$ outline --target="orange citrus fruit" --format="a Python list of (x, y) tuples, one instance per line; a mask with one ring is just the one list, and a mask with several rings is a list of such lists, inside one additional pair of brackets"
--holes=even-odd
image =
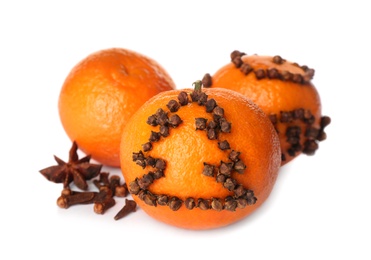
[(62, 87), (59, 98), (59, 113), (62, 124), (67, 134), (71, 140), (76, 141), (81, 150), (100, 163), (110, 166), (119, 167), (120, 162), (119, 155), (119, 146), (123, 127), (135, 111), (148, 99), (162, 91), (174, 89), (175, 85), (166, 71), (154, 60), (130, 50), (119, 48), (111, 48), (92, 53), (82, 60), (71, 70)]
[(279, 56), (269, 56), (247, 55), (238, 51), (231, 52), (231, 62), (218, 70), (211, 76), (207, 73), (203, 80), (206, 86), (214, 88), (224, 88), (236, 91), (246, 96), (259, 106), (267, 115), (271, 120), (279, 134), (282, 153), (282, 165), (286, 164), (297, 156), (302, 153), (309, 155), (313, 155), (318, 147), (318, 142), (327, 138), (324, 129), (330, 122), (330, 118), (326, 116), (322, 116), (321, 109), (321, 102), (319, 94), (316, 88), (312, 83), (311, 80), (314, 75), (314, 70), (306, 66), (301, 66), (296, 63), (289, 62)]
[(182, 228), (193, 229), (210, 229), (228, 225), (242, 219), (257, 209), (268, 197), (276, 180), (281, 161), (281, 154), (278, 136), (273, 126), (262, 110), (241, 94), (230, 90), (213, 88), (200, 90), (182, 89), (163, 92), (150, 99), (134, 114), (125, 127), (122, 136), (120, 155), (122, 172), (133, 198), (144, 211), (157, 220)]

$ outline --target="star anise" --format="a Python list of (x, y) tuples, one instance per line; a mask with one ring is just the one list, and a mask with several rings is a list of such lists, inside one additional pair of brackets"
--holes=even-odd
[(70, 149), (69, 154), (69, 158), (68, 162), (65, 162), (56, 156), (54, 154), (54, 158), (58, 165), (51, 166), (44, 169), (40, 170), (40, 173), (50, 181), (57, 183), (63, 183), (65, 189), (70, 186), (68, 185), (73, 181), (75, 185), (79, 188), (83, 190), (87, 190), (88, 186), (86, 181), (91, 179), (97, 176), (101, 172), (102, 165), (94, 164), (90, 163), (91, 156), (88, 155), (80, 159), (78, 157), (77, 151), (78, 147), (76, 142), (74, 141)]

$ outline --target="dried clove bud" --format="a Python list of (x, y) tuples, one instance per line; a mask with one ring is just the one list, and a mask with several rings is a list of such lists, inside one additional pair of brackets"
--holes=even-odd
[(209, 122), (207, 126), (209, 129), (216, 129), (218, 127), (218, 123), (213, 120), (209, 121)]
[(207, 130), (207, 135), (209, 140), (216, 140), (218, 136), (218, 134), (216, 130), (217, 129), (210, 128), (208, 129)]
[(115, 205), (115, 201), (112, 197), (108, 197), (104, 200), (99, 202), (95, 202), (94, 205), (94, 212), (98, 214), (104, 214), (107, 210)]
[(169, 207), (171, 210), (176, 211), (181, 207), (182, 203), (182, 202), (179, 198), (175, 197), (172, 197), (169, 202)]
[(195, 201), (193, 198), (187, 198), (184, 203), (187, 209), (191, 210), (196, 206)]
[(157, 159), (154, 158), (150, 156), (149, 156), (145, 158), (145, 162), (147, 166), (148, 165), (152, 167), (155, 167)]
[(132, 159), (134, 162), (138, 160), (144, 160), (145, 158), (145, 157), (142, 151), (140, 151), (137, 153), (133, 152), (132, 157)]
[(223, 184), (224, 187), (230, 191), (233, 191), (235, 188), (237, 184), (237, 181), (231, 178), (227, 178)]
[(277, 64), (282, 64), (286, 61), (280, 57), (282, 56), (277, 55), (273, 57), (273, 62)]
[(230, 57), (232, 62), (236, 57), (241, 57), (245, 55), (246, 55), (246, 53), (238, 51), (239, 50), (233, 50), (235, 51), (231, 52)]
[(236, 186), (234, 190), (234, 193), (236, 197), (240, 197), (246, 194), (247, 193), (246, 189), (241, 185), (240, 184), (236, 185)]
[(129, 183), (129, 192), (132, 194), (137, 195), (139, 193), (140, 189), (140, 188), (137, 181), (139, 180), (137, 178), (136, 180)]
[(235, 161), (234, 167), (233, 169), (240, 174), (243, 174), (246, 168), (246, 165), (240, 160), (236, 162)]
[(152, 185), (153, 180), (154, 180), (152, 175), (150, 174), (144, 174), (143, 177), (138, 179), (137, 182), (140, 188), (145, 190), (146, 189), (148, 188), (151, 183)]
[(158, 179), (164, 176), (163, 170), (156, 169), (152, 174), (154, 179)]
[(293, 74), (288, 71), (281, 71), (280, 76), (281, 79), (285, 81), (291, 81), (293, 77)]
[(218, 106), (215, 106), (213, 110), (213, 114), (214, 118), (218, 119), (223, 117), (224, 115), (224, 109)]
[(158, 125), (156, 116), (154, 115), (150, 115), (152, 116), (149, 116), (146, 122), (148, 124), (152, 126), (156, 126)]
[(238, 198), (236, 199), (237, 205), (237, 207), (241, 209), (245, 208), (248, 204), (248, 203), (247, 199), (243, 198)]
[(228, 163), (221, 161), (221, 163), (219, 169), (219, 173), (227, 176), (230, 176), (232, 171), (233, 167), (234, 164), (232, 163)]
[(227, 178), (227, 176), (223, 174), (222, 174), (219, 172), (218, 172), (216, 177), (216, 181), (219, 183), (224, 183)]
[(115, 188), (114, 195), (118, 197), (126, 197), (128, 194), (128, 188), (126, 184), (124, 184), (122, 185), (116, 186)]
[(204, 92), (200, 92), (197, 102), (198, 102), (198, 105), (206, 105), (208, 99), (208, 95)]
[(157, 198), (157, 202), (158, 204), (163, 206), (167, 205), (168, 201), (169, 200), (167, 195), (158, 195)]
[(211, 204), (211, 208), (217, 211), (221, 211), (223, 208), (223, 204), (221, 200), (222, 199), (216, 198), (212, 198)]
[(280, 111), (280, 121), (283, 123), (289, 123), (293, 121), (293, 113), (290, 111)]
[(167, 105), (167, 106), (171, 113), (172, 112), (177, 112), (181, 106), (176, 100), (170, 100)]
[(183, 91), (179, 93), (178, 98), (180, 105), (183, 106), (187, 105), (189, 102), (188, 94), (184, 91)]
[(156, 142), (160, 140), (161, 136), (161, 134), (157, 132), (151, 131), (151, 136), (150, 134), (149, 141), (152, 142)]
[(245, 63), (243, 63), (240, 68), (240, 70), (243, 74), (248, 75), (251, 71), (252, 73), (253, 69), (249, 64)]
[(223, 140), (225, 141), (218, 142), (218, 145), (219, 149), (223, 150), (227, 150), (230, 149), (230, 145), (227, 140)]
[(127, 199), (126, 198), (124, 207), (115, 215), (114, 219), (117, 220), (118, 220), (126, 216), (131, 213), (136, 211), (137, 204), (136, 203), (134, 200), (129, 200)]
[(171, 115), (168, 121), (171, 126), (175, 128), (175, 127), (179, 126), (182, 122), (182, 119), (176, 114), (172, 115)]
[(298, 108), (300, 109), (295, 109), (292, 114), (293, 114), (293, 118), (296, 119), (302, 120), (304, 117), (304, 109), (302, 108)]
[(304, 146), (303, 153), (307, 155), (314, 155), (315, 152), (318, 148), (318, 144), (313, 140), (307, 140), (304, 144)]
[(232, 150), (229, 155), (229, 159), (234, 162), (237, 162), (239, 159), (240, 152), (233, 150)]
[(210, 74), (208, 73), (206, 73), (202, 79), (201, 81), (203, 86), (203, 87), (207, 88), (211, 87), (212, 83), (212, 79)]
[[(64, 208), (66, 209), (70, 207), (71, 206), (79, 204), (88, 204), (93, 203), (95, 198), (98, 194), (95, 192), (74, 192), (70, 191), (70, 195), (61, 195), (57, 200), (57, 204), (60, 208)], [(66, 194), (66, 191), (62, 191), (62, 194)]]
[(195, 124), (196, 130), (202, 130), (206, 129), (206, 125), (207, 119), (205, 118), (195, 118)]
[(204, 166), (202, 174), (209, 177), (213, 177), (214, 175), (214, 166), (210, 164), (204, 163)]
[(232, 62), (235, 66), (236, 68), (240, 68), (243, 63), (242, 58), (241, 60), (241, 56), (235, 56), (232, 60)]
[(219, 121), (220, 128), (221, 132), (228, 133), (232, 132), (231, 131), (231, 123), (226, 120), (225, 118), (221, 118)]
[(301, 84), (303, 83), (303, 76), (300, 74), (294, 74), (292, 78), (292, 81), (296, 83)]
[(161, 109), (159, 109), (158, 114), (156, 119), (156, 123), (161, 126), (169, 124), (168, 123), (168, 119), (169, 119), (167, 114)]
[(318, 134), (319, 136), (320, 129), (318, 129), (314, 127), (309, 127), (306, 129), (305, 136), (306, 137), (309, 139), (313, 140), (317, 139)]
[(207, 210), (211, 208), (210, 201), (206, 199), (199, 198), (197, 201), (197, 207), (201, 209), (202, 210)]
[(329, 125), (331, 122), (331, 118), (327, 116), (322, 116), (321, 118), (320, 125), (322, 129)]
[(208, 113), (211, 113), (213, 110), (217, 105), (216, 101), (214, 100), (216, 99), (211, 99), (207, 100), (207, 101), (205, 105), (206, 109), (207, 114)]
[(232, 198), (234, 197), (229, 196), (225, 198), (224, 207), (226, 210), (231, 211), (235, 211), (237, 207), (237, 202)]
[(161, 159), (157, 159), (156, 161), (155, 168), (162, 171), (165, 170), (166, 166), (166, 164), (165, 160)]
[(147, 205), (151, 206), (155, 206), (157, 205), (156, 198), (152, 193), (148, 191), (144, 191), (141, 195), (140, 197)]
[(142, 148), (144, 152), (148, 152), (148, 151), (152, 150), (152, 146), (151, 142), (146, 142), (148, 143), (142, 144)]
[(165, 137), (169, 136), (170, 132), (169, 134), (169, 127), (164, 125), (161, 125), (160, 128), (160, 132), (159, 132), (161, 136)]
[(267, 74), (268, 78), (272, 79), (276, 79), (280, 77), (280, 75), (277, 69), (275, 68), (269, 68), (271, 69), (267, 69)]
[(261, 79), (265, 78), (266, 75), (264, 74), (266, 74), (264, 69), (258, 69), (254, 71), (255, 75), (258, 80)]

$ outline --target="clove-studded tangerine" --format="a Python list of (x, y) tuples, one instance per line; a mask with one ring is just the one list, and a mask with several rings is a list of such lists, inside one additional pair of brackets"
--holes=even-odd
[[(131, 194), (138, 205), (148, 214), (158, 220), (178, 227), (190, 229), (208, 229), (222, 227), (241, 220), (253, 212), (267, 199), (273, 188), (281, 162), (281, 152), (278, 136), (272, 124), (261, 109), (240, 93), (224, 89), (201, 89), (201, 82), (197, 81), (195, 89), (181, 89), (163, 92), (158, 94), (146, 102), (130, 119), (124, 129), (121, 141), (120, 154), (122, 172)], [(166, 134), (160, 129), (167, 128)]]
[(309, 155), (314, 155), (319, 146), (319, 142), (327, 138), (324, 129), (330, 122), (330, 117), (322, 115), (321, 99), (317, 90), (312, 81), (315, 71), (307, 66), (285, 60), (280, 55), (272, 56), (248, 55), (238, 51), (233, 51), (230, 56), (231, 62), (222, 67), (212, 75), (206, 74), (203, 80), (205, 86), (213, 88), (224, 88), (236, 91), (246, 96), (259, 106), (263, 110), (273, 123), (279, 135), (282, 153), (282, 165), (286, 164), (302, 153)]

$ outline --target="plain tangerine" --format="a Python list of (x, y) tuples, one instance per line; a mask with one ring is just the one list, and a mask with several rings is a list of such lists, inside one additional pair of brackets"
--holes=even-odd
[(153, 96), (162, 91), (174, 89), (175, 85), (165, 70), (154, 60), (130, 50), (119, 48), (111, 48), (92, 53), (85, 58), (72, 69), (63, 84), (59, 98), (59, 114), (63, 126), (70, 139), (77, 142), (81, 150), (97, 161), (109, 166), (119, 167), (119, 147), (122, 129), (133, 113), (146, 101)]
[[(232, 129), (230, 133), (220, 133), (219, 140), (227, 140), (232, 148), (241, 152), (240, 158), (246, 163), (247, 169), (244, 174), (232, 173), (233, 177), (246, 188), (253, 190), (257, 200), (256, 204), (234, 211), (228, 211), (204, 210), (197, 208), (190, 210), (183, 205), (176, 212), (165, 206), (149, 206), (135, 195), (133, 197), (140, 207), (153, 218), (178, 227), (190, 229), (209, 229), (225, 226), (242, 219), (256, 210), (269, 196), (276, 180), (281, 161), (280, 147), (278, 137), (271, 123), (262, 111), (254, 104), (244, 96), (236, 92), (224, 89), (202, 89), (210, 98), (214, 98), (225, 111), (225, 118), (232, 123)], [(171, 128), (169, 136), (161, 139), (153, 144), (153, 149), (145, 154), (154, 158), (163, 158), (166, 162), (165, 178), (156, 179), (148, 189), (154, 194), (166, 194), (170, 196), (176, 196), (184, 201), (187, 197), (200, 198), (223, 198), (232, 194), (213, 178), (202, 174), (203, 162), (218, 164), (222, 160), (227, 160), (229, 151), (223, 151), (218, 148), (218, 141), (208, 139), (205, 131), (195, 130), (195, 117), (202, 117), (211, 120), (211, 115), (205, 112), (205, 107), (194, 103), (190, 103), (176, 112), (183, 121), (177, 128)], [(132, 154), (141, 150), (143, 144), (147, 142), (151, 131), (159, 131), (157, 128), (146, 123), (148, 117), (155, 113), (160, 108), (167, 111), (166, 104), (172, 99), (177, 100), (178, 94), (182, 91), (190, 92), (193, 90), (175, 90), (160, 93), (145, 103), (133, 116), (129, 121), (123, 131), (121, 146), (121, 169), (126, 182), (130, 183), (150, 170), (150, 165), (143, 169), (132, 160)]]
[[(258, 79), (253, 72), (246, 75), (231, 62), (217, 70), (212, 76), (212, 88), (224, 88), (236, 91), (244, 95), (250, 99), (256, 104), (268, 115), (279, 115), (281, 111), (291, 111), (302, 108), (311, 112), (315, 119), (312, 126), (319, 129), (321, 117), (321, 100), (316, 88), (310, 81), (305, 83), (296, 83), (292, 81), (286, 81), (279, 79), (273, 79), (266, 77), (262, 79)], [(265, 70), (275, 68), (281, 71), (287, 71), (293, 74), (305, 75), (303, 69), (296, 64), (286, 61), (281, 64), (274, 63), (272, 56), (246, 55), (241, 57), (243, 62), (248, 64), (255, 70), (261, 69)], [(286, 131), (288, 127), (295, 126), (299, 126), (302, 130), (303, 136), (306, 128), (306, 123), (296, 121), (291, 123), (285, 123), (277, 122), (276, 127), (279, 134), (282, 152), (285, 154), (285, 160), (281, 161), (283, 166), (301, 154), (301, 151), (297, 151), (294, 156), (286, 153), (290, 148), (290, 144), (287, 141)], [(305, 138), (300, 138), (300, 147), (304, 147)]]

